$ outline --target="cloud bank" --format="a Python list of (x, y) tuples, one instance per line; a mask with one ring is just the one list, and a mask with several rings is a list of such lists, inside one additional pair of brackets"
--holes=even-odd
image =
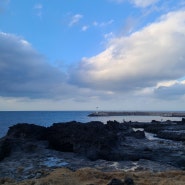
[(185, 55), (184, 51), (185, 45), (185, 10), (178, 11), (169, 13), (161, 17), (157, 22), (153, 23), (138, 31), (126, 37), (125, 36), (112, 39), (105, 50), (101, 53), (91, 58), (83, 59), (79, 65), (72, 71), (73, 75), (71, 77), (70, 82), (79, 86), (88, 87), (101, 90), (110, 91), (128, 92), (129, 91), (137, 91), (147, 87), (153, 87), (162, 81), (175, 80), (184, 76), (185, 76)]
[(45, 58), (35, 50), (32, 47), (29, 42), (28, 42), (22, 38), (15, 35), (6, 33), (0, 32), (0, 90), (0, 96), (11, 97), (28, 97), (33, 98), (50, 97), (58, 93), (58, 94), (63, 92), (62, 88), (64, 83), (65, 75), (60, 71), (56, 68), (52, 66), (47, 63)]

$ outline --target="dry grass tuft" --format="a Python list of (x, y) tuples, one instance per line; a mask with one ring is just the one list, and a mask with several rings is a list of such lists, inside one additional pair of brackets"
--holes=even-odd
[(62, 169), (57, 169), (47, 176), (39, 179), (29, 180), (24, 181), (16, 183), (9, 179), (1, 179), (0, 184), (9, 185), (86, 185), (90, 184), (99, 185), (106, 185), (111, 179), (116, 178), (123, 180), (124, 180), (125, 177), (131, 177), (134, 181), (136, 185), (185, 185), (185, 171), (174, 171), (157, 173), (145, 172), (123, 172), (119, 171), (115, 172), (102, 172), (98, 170), (90, 168), (83, 168), (78, 170), (74, 172), (66, 168), (60, 168)]

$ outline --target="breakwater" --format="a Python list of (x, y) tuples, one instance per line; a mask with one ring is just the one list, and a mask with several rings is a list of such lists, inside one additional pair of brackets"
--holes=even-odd
[(89, 117), (104, 116), (153, 116), (170, 117), (185, 117), (185, 112), (162, 112), (156, 111), (158, 112), (152, 111), (96, 111), (98, 112), (94, 112), (88, 115)]

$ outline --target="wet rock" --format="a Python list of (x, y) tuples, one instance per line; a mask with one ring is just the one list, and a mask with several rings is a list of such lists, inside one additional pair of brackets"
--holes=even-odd
[(1, 140), (0, 143), (0, 161), (4, 159), (4, 158), (9, 156), (11, 154), (12, 148), (12, 143), (11, 139), (5, 138)]
[(169, 139), (179, 141), (185, 141), (185, 131), (181, 132), (183, 131), (180, 132), (168, 131), (162, 131), (158, 133), (157, 136), (158, 137), (166, 139)]
[(115, 178), (111, 180), (107, 185), (124, 185), (126, 184), (119, 179)]
[(152, 120), (151, 123), (160, 123), (160, 121)]
[[(68, 123), (56, 123), (47, 128), (31, 124), (18, 124), (10, 128), (6, 137), (0, 140), (0, 160), (1, 160), (13, 153), (20, 153), (22, 156), (27, 155), (38, 154), (43, 146), (53, 151), (67, 152), (71, 152), (82, 155), (84, 157), (94, 161), (101, 159), (109, 161), (138, 161), (142, 159), (170, 164), (176, 167), (184, 168), (184, 147), (180, 147), (179, 143), (176, 143), (177, 137), (181, 141), (183, 141), (185, 126), (182, 122), (174, 123), (175, 122), (160, 123), (128, 123), (121, 123), (114, 121), (109, 121), (106, 125), (99, 121), (91, 122), (85, 124), (73, 121)], [(145, 134), (144, 131), (133, 131), (132, 127), (135, 128), (142, 128), (153, 133), (157, 133), (159, 137), (165, 138), (170, 137), (171, 141), (162, 140), (158, 141), (151, 141), (145, 138)], [(40, 142), (45, 142), (45, 145), (38, 143)], [(183, 165), (180, 165), (181, 162)]]
[(163, 125), (158, 123), (153, 123), (155, 124), (150, 124), (146, 126), (145, 126), (144, 130), (150, 133), (158, 134), (162, 129), (163, 131), (164, 126)]
[(144, 131), (140, 131), (138, 130), (134, 132), (133, 131), (132, 136), (138, 139), (142, 139), (145, 138), (145, 132)]

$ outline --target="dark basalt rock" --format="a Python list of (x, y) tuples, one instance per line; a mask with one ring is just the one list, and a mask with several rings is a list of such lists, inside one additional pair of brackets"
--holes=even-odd
[(119, 131), (128, 130), (129, 126), (124, 124), (122, 124), (114, 120), (115, 121), (107, 121), (107, 124), (105, 124), (105, 127), (110, 130)]
[(160, 121), (152, 120), (151, 123), (160, 123)]
[(134, 182), (132, 178), (126, 177), (124, 181), (124, 183), (122, 180), (115, 178), (110, 181), (107, 185), (134, 185)]
[(145, 127), (145, 131), (149, 132), (154, 133), (160, 138), (173, 140), (176, 141), (185, 141), (185, 126), (183, 118), (182, 121), (172, 122), (169, 121), (162, 124), (149, 124), (149, 125)]
[(36, 143), (39, 140), (45, 140), (46, 128), (44, 127), (32, 124), (22, 123), (24, 124), (17, 124), (9, 128), (9, 129), (6, 136), (0, 140), (0, 161), (9, 156), (13, 152), (17, 151), (24, 152), (31, 152), (35, 149), (34, 148), (33, 144), (29, 144), (30, 139), (31, 140), (35, 140)]
[(126, 177), (124, 181), (124, 184), (127, 185), (134, 185), (135, 184), (132, 178)]
[(45, 139), (46, 129), (45, 127), (40, 126), (32, 124), (24, 123), (20, 123), (10, 127), (7, 134), (7, 137), (12, 138), (16, 138), (29, 139), (27, 138), (42, 140), (40, 139)]
[(176, 132), (178, 131), (168, 130), (163, 130), (165, 131), (161, 131), (157, 133), (157, 137), (164, 138), (164, 139), (168, 139), (178, 141), (185, 141), (185, 130), (183, 130)]
[(99, 122), (92, 122), (84, 124), (75, 122), (68, 122), (70, 123), (55, 124), (47, 129), (47, 139), (49, 143), (49, 146), (54, 149), (57, 150), (65, 152), (72, 152), (84, 154), (90, 158), (93, 159), (104, 158), (102, 159), (108, 158), (108, 155), (112, 149), (117, 143), (118, 137), (117, 138), (117, 134), (118, 133), (113, 130), (108, 129), (103, 123)]
[(11, 153), (12, 147), (12, 143), (11, 139), (5, 138), (1, 140), (0, 143), (0, 161), (4, 159), (4, 158), (9, 156)]
[(180, 122), (185, 123), (185, 118), (182, 118), (182, 121)]
[(41, 142), (46, 142), (48, 148), (64, 152), (73, 152), (84, 156), (92, 160), (102, 159), (112, 161), (128, 160), (133, 161), (138, 161), (141, 159), (170, 163), (177, 167), (184, 168), (185, 161), (183, 156), (185, 155), (184, 148), (180, 147), (173, 141), (168, 142), (164, 141), (150, 141), (146, 139), (144, 131), (135, 131), (131, 128), (143, 128), (149, 132), (155, 133), (162, 138), (167, 138), (172, 140), (183, 141), (185, 140), (184, 135), (185, 125), (183, 122), (179, 122), (151, 123), (120, 123), (116, 121), (109, 121), (106, 125), (98, 121), (86, 123), (85, 124), (73, 121), (74, 122), (62, 123), (55, 123), (51, 126), (47, 128), (31, 124), (18, 124), (11, 127), (10, 128), (6, 136), (0, 140), (0, 161), (14, 152), (30, 153), (38, 150), (40, 140), (45, 140)]
[(145, 138), (145, 132), (143, 131), (138, 131), (140, 130), (134, 132), (133, 131), (132, 136), (138, 139), (142, 139)]
[(113, 179), (106, 185), (124, 185), (126, 184), (119, 179), (113, 178), (115, 179)]
[(155, 124), (150, 124), (145, 126), (144, 130), (148, 132), (156, 134), (161, 131), (164, 127), (164, 125), (157, 123), (153, 123)]

